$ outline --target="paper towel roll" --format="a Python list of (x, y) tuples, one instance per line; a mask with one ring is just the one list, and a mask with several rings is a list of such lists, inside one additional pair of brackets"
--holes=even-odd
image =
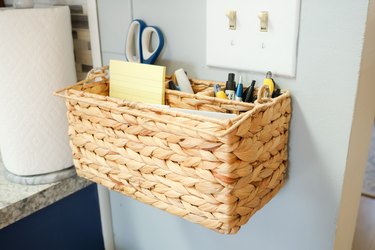
[(39, 9), (7, 9), (0, 11), (0, 32), (1, 36), (0, 51), (0, 147), (4, 165), (9, 172), (18, 175), (28, 176), (54, 172), (72, 166), (72, 158), (67, 135), (68, 128), (66, 116), (66, 109), (62, 100), (53, 96), (53, 91), (75, 82), (76, 78), (69, 8), (65, 6)]

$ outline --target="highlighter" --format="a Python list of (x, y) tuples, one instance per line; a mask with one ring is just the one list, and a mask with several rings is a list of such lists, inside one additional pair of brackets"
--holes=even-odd
[(227, 99), (227, 96), (223, 90), (221, 90), (221, 88), (219, 84), (215, 84), (214, 87), (215, 96), (218, 98), (225, 99)]
[(275, 88), (275, 86), (274, 82), (272, 78), (272, 72), (270, 71), (269, 70), (266, 74), (266, 78), (264, 80), (263, 85), (268, 85), (270, 94), (271, 96)]
[(242, 101), (243, 87), (242, 80), (242, 76), (240, 76), (238, 85), (237, 86), (235, 97), (235, 100), (238, 101)]

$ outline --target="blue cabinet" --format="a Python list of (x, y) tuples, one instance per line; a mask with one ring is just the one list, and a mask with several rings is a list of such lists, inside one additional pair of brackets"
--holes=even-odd
[(0, 230), (0, 249), (7, 250), (37, 249), (40, 250), (100, 250), (104, 248), (100, 218), (99, 204), (96, 184), (93, 184), (47, 207), (42, 209), (23, 219)]

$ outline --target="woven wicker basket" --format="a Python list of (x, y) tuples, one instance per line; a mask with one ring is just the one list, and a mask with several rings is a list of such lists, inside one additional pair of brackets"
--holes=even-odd
[[(254, 213), (265, 205), (282, 187), (286, 174), (288, 131), (291, 110), (290, 93), (287, 91), (277, 98), (260, 98), (263, 94), (258, 94), (258, 100), (253, 104), (223, 100), (206, 96), (209, 91), (207, 86), (198, 90), (205, 93), (192, 95), (166, 89), (166, 99), (169, 103), (179, 107), (239, 113), (235, 118), (223, 120), (216, 119), (169, 110), (134, 102), (130, 102), (108, 97), (108, 80), (105, 67), (87, 79), (65, 89), (55, 92), (55, 95), (65, 98), (68, 112), (70, 142), (78, 175), (151, 205), (221, 233), (234, 234), (245, 224)], [(178, 105), (177, 99), (182, 101)]]

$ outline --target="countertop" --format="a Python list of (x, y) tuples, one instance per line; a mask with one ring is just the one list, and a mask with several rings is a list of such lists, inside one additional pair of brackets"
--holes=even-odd
[(0, 229), (5, 227), (39, 210), (73, 193), (80, 190), (89, 185), (93, 183), (77, 176), (75, 176), (52, 184), (34, 185), (25, 185), (9, 182), (4, 176), (4, 166), (0, 157)]

